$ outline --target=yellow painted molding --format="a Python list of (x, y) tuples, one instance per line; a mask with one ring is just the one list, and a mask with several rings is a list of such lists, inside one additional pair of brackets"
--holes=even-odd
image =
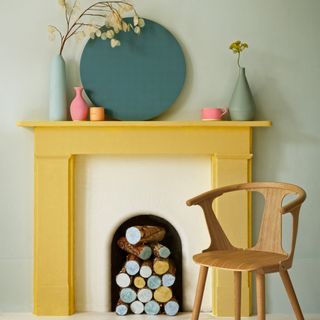
[(30, 127), (34, 128), (39, 127), (269, 127), (272, 125), (271, 121), (93, 121), (28, 121), (18, 121), (16, 126), (26, 127)]
[[(74, 272), (73, 249), (74, 236), (73, 229), (74, 205), (74, 157), (78, 155), (120, 154), (167, 154), (180, 155), (187, 154), (212, 156), (212, 186), (216, 187), (233, 183), (247, 182), (251, 180), (252, 150), (252, 130), (256, 127), (270, 127), (271, 121), (215, 121), (211, 122), (193, 121), (174, 121), (124, 122), (116, 121), (94, 122), (80, 122), (20, 121), (17, 125), (34, 129), (34, 176), (35, 182), (34, 211), (34, 313), (38, 315), (71, 315), (74, 311)], [(251, 199), (242, 194), (227, 201), (222, 199), (217, 201), (215, 209), (220, 222), (236, 245), (247, 246), (251, 240)], [(215, 273), (213, 287), (213, 313), (219, 316), (227, 316), (233, 312), (232, 298), (233, 292), (230, 276), (224, 273)], [(251, 308), (251, 281), (249, 275), (243, 275), (243, 315), (249, 315)], [(231, 217), (227, 212), (235, 212)], [(231, 225), (237, 225), (236, 230)]]

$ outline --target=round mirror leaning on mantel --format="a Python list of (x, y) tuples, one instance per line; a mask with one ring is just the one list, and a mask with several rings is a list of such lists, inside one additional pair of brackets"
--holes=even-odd
[(147, 120), (155, 118), (172, 106), (182, 89), (185, 81), (186, 67), (183, 51), (176, 39), (166, 28), (151, 20), (145, 19), (145, 25), (139, 36), (133, 32), (122, 32), (116, 35), (122, 44), (118, 47), (112, 48), (109, 43), (98, 38), (89, 40), (86, 45), (82, 54), (80, 66), (81, 81), (88, 97), (94, 105), (104, 106), (107, 115), (119, 120)]

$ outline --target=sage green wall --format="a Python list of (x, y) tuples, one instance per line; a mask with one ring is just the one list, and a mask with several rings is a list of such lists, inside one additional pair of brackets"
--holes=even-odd
[[(257, 118), (273, 120), (273, 127), (269, 129), (258, 129), (254, 135), (254, 180), (265, 180), (289, 181), (304, 186), (308, 193), (308, 199), (302, 211), (299, 235), (292, 277), (304, 311), (308, 313), (320, 313), (320, 278), (314, 275), (320, 268), (320, 250), (318, 233), (320, 229), (319, 198), (320, 133), (318, 128), (320, 92), (320, 0), (314, 0), (164, 0), (136, 0), (135, 4), (141, 14), (162, 24), (172, 31), (182, 44), (187, 59), (188, 75), (184, 91), (170, 111), (160, 118), (164, 120), (198, 119), (200, 107), (227, 105), (237, 74), (235, 58), (228, 49), (229, 42), (238, 39), (248, 41), (250, 49), (243, 56), (242, 64), (247, 67), (247, 75), (258, 107)], [(0, 217), (0, 311), (30, 311), (32, 307), (32, 199), (33, 137), (32, 132), (15, 126), (16, 121), (22, 119), (47, 119), (48, 109), (48, 74), (50, 60), (55, 51), (55, 46), (47, 41), (47, 23), (63, 23), (62, 13), (56, 1), (0, 1), (0, 26), (2, 33), (0, 48), (0, 112), (1, 116), (0, 137), (1, 156), (0, 167), (1, 172), (0, 193), (1, 212)], [(291, 313), (287, 299), (277, 276), (269, 276), (267, 288), (268, 313)], [(69, 44), (65, 54), (68, 65), (70, 94), (72, 94), (71, 87), (78, 84), (78, 64), (82, 45)]]

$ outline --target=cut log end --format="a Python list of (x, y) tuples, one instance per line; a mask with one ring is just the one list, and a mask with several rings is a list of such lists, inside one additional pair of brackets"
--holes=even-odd
[(149, 278), (152, 274), (152, 262), (150, 261), (146, 261), (144, 262), (143, 262), (141, 267), (140, 270), (140, 276), (142, 276), (144, 278)]
[(148, 302), (145, 305), (145, 309), (144, 309), (146, 314), (151, 315), (155, 315), (159, 314), (160, 310), (160, 306), (158, 302), (154, 300), (152, 300)]
[(149, 302), (152, 298), (153, 294), (151, 290), (146, 288), (142, 289), (141, 288), (138, 292), (137, 296), (139, 301), (144, 302), (142, 303), (146, 303)]
[(120, 298), (123, 302), (127, 303), (131, 303), (135, 300), (136, 300), (137, 295), (135, 291), (131, 288), (123, 288), (120, 292)]
[(133, 302), (130, 305), (130, 310), (135, 314), (142, 314), (144, 311), (144, 304), (140, 301), (137, 300)]
[(164, 311), (167, 315), (174, 316), (179, 312), (180, 307), (178, 303), (175, 299), (171, 299), (171, 300), (167, 302), (164, 306)]
[(153, 290), (154, 290), (160, 287), (161, 285), (161, 279), (160, 277), (156, 275), (153, 275), (148, 278), (147, 283), (148, 288), (152, 289)]
[(134, 279), (134, 286), (139, 289), (144, 288), (146, 284), (146, 282), (144, 278), (140, 276), (136, 276)]
[(175, 282), (176, 278), (175, 275), (174, 275), (167, 273), (162, 276), (162, 284), (167, 287), (171, 287)]
[(159, 258), (155, 258), (154, 261), (153, 265), (153, 269), (156, 274), (161, 275), (165, 274), (169, 269), (169, 261), (167, 259)]
[(162, 286), (155, 290), (154, 294), (154, 298), (157, 302), (162, 303), (168, 302), (172, 297), (172, 292), (171, 288), (163, 286)]
[(121, 288), (125, 288), (129, 286), (130, 286), (131, 282), (131, 278), (130, 277), (127, 273), (122, 272), (120, 273), (116, 276), (116, 281), (117, 285)]

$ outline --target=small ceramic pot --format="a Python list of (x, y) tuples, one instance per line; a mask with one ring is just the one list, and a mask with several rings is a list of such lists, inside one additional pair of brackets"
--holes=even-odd
[(90, 107), (90, 121), (104, 121), (105, 119), (105, 111), (104, 107)]

